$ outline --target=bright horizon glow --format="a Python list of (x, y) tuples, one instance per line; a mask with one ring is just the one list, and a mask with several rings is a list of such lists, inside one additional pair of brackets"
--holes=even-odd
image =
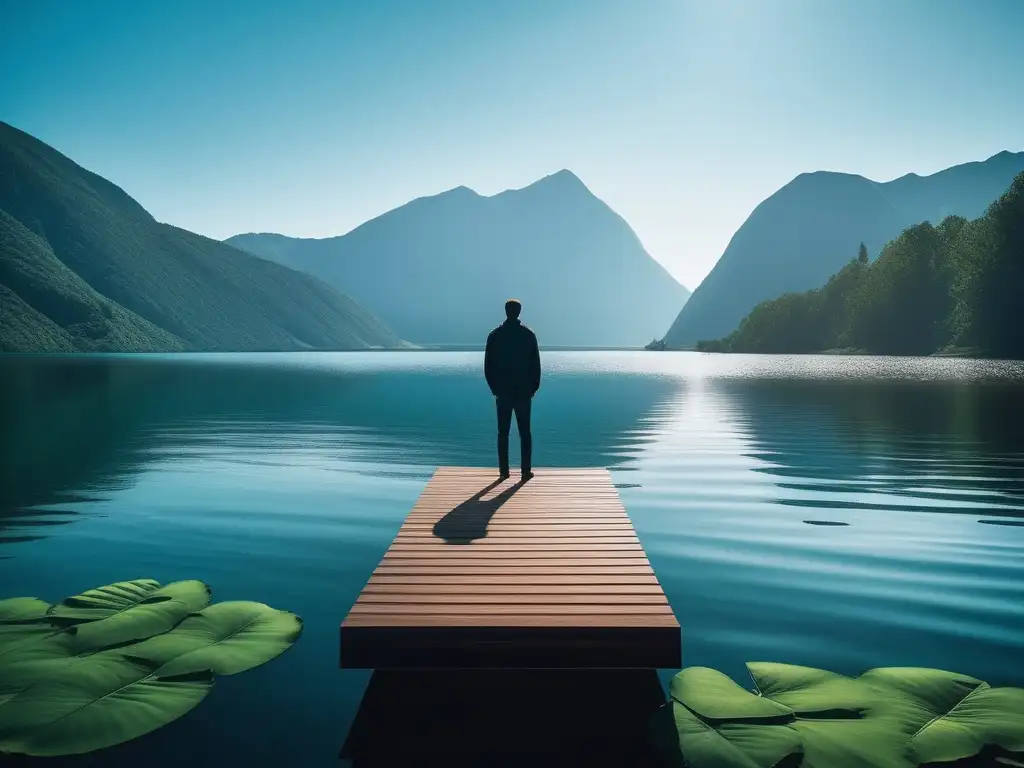
[(611, 0), (523, 0), (517, 3), (296, 0), (288, 6), (269, 0), (145, 4), (122, 0), (93, 4), (56, 0), (6, 8), (0, 39), (0, 118), (54, 146), (77, 162), (121, 186), (159, 219), (218, 239), (245, 232), (273, 232), (300, 237), (333, 237), (408, 201), (463, 185), (489, 196), (568, 168), (630, 224), (652, 256), (692, 291), (712, 268), (733, 234), (756, 205), (801, 172), (832, 169), (886, 181), (911, 172), (922, 175), (1024, 146), (1024, 72), (1018, 57), (1024, 34), (1024, 4), (1015, 0), (863, 0), (847, 3), (812, 0), (656, 0), (638, 5)]

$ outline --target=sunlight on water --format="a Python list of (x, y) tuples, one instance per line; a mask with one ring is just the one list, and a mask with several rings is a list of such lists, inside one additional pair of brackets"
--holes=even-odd
[[(743, 661), (768, 659), (854, 672), (879, 664), (948, 667), (999, 683), (1024, 684), (1024, 369), (1020, 363), (950, 359), (719, 356), (684, 353), (544, 353), (545, 377), (533, 411), (537, 466), (608, 466), (684, 630), (684, 660), (743, 676)], [(296, 648), (271, 665), (219, 682), (215, 694), (191, 715), (141, 741), (110, 751), (104, 765), (178, 764), (197, 738), (240, 764), (276, 759), (284, 764), (333, 765), (368, 676), (337, 669), (338, 625), (433, 471), (439, 465), (495, 466), (493, 404), (483, 384), (479, 352), (1, 357), (3, 458), (0, 480), (0, 581), (3, 594), (59, 598), (91, 586), (127, 578), (202, 578), (213, 586), (215, 599), (255, 599), (298, 612), (307, 626)]]

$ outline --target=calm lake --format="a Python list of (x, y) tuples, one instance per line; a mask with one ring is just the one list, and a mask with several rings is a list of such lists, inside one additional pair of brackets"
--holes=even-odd
[[(953, 359), (723, 356), (692, 353), (552, 352), (543, 354), (544, 379), (534, 407), (535, 466), (607, 466), (683, 628), (684, 664), (713, 666), (745, 682), (743, 661), (768, 660), (826, 667), (853, 675), (871, 666), (912, 665), (952, 669), (998, 683), (1024, 686), (1024, 364)], [(434, 469), (440, 465), (494, 466), (494, 406), (484, 383), (480, 352), (367, 353), (0, 357), (0, 597), (30, 595), (53, 601), (108, 582), (135, 578), (202, 579), (212, 586), (214, 600), (253, 599), (302, 615), (306, 629), (295, 647), (263, 668), (218, 680), (209, 698), (186, 717), (138, 741), (69, 764), (132, 766), (265, 764), (333, 767), (370, 673), (338, 670), (338, 626)], [(409, 714), (429, 702), (429, 692), (417, 692)]]

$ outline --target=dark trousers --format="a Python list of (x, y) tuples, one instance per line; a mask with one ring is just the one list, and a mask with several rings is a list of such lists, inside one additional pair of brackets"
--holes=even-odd
[(508, 473), (509, 469), (509, 439), (512, 414), (515, 413), (521, 448), (521, 468), (524, 473), (532, 470), (532, 437), (530, 427), (531, 407), (532, 401), (529, 397), (511, 399), (498, 397), (496, 401), (498, 426), (498, 446), (499, 472)]

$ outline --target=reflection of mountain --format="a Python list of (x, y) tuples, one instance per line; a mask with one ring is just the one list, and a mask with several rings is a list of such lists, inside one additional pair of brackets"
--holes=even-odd
[[(268, 356), (253, 364), (244, 358), (179, 357), (7, 358), (0, 366), (0, 421), (5, 429), (0, 448), (0, 521), (0, 528), (35, 525), (33, 533), (44, 525), (71, 519), (69, 510), (58, 513), (37, 509), (40, 505), (67, 504), (80, 495), (100, 494), (126, 484), (150, 462), (191, 455), (213, 442), (237, 448), (239, 460), (254, 451), (313, 451), (323, 456), (366, 462), (371, 472), (380, 464), (428, 467), (446, 464), (484, 466), (494, 465), (494, 408), (477, 366), (446, 368), (430, 363), (421, 368), (413, 356), (406, 367), (376, 366), (371, 355), (368, 363), (350, 367), (347, 355), (334, 359), (336, 367), (296, 366), (295, 358)], [(534, 411), (535, 460), (539, 466), (609, 466), (622, 462), (636, 440), (631, 433), (645, 413), (679, 387), (670, 379), (616, 375), (547, 374)], [(519, 447), (513, 434), (513, 460)]]
[(121, 486), (140, 464), (133, 454), (138, 447), (132, 439), (141, 415), (133, 410), (132, 390), (112, 376), (110, 366), (56, 364), (55, 357), (45, 364), (30, 358), (10, 358), (0, 364), (0, 423), (4, 424), (0, 450), (0, 531), (12, 522), (20, 528), (19, 537), (40, 535), (47, 527), (73, 521), (76, 511), (62, 507)]
[(750, 455), (771, 465), (756, 470), (775, 476), (778, 488), (810, 494), (806, 497), (777, 498), (775, 503), (818, 508), (940, 512), (1024, 517), (1024, 456), (1020, 452), (1020, 435), (1024, 433), (1024, 412), (1019, 407), (1019, 384), (990, 381), (981, 384), (899, 381), (750, 380), (723, 382), (718, 386), (734, 401), (754, 448)]

